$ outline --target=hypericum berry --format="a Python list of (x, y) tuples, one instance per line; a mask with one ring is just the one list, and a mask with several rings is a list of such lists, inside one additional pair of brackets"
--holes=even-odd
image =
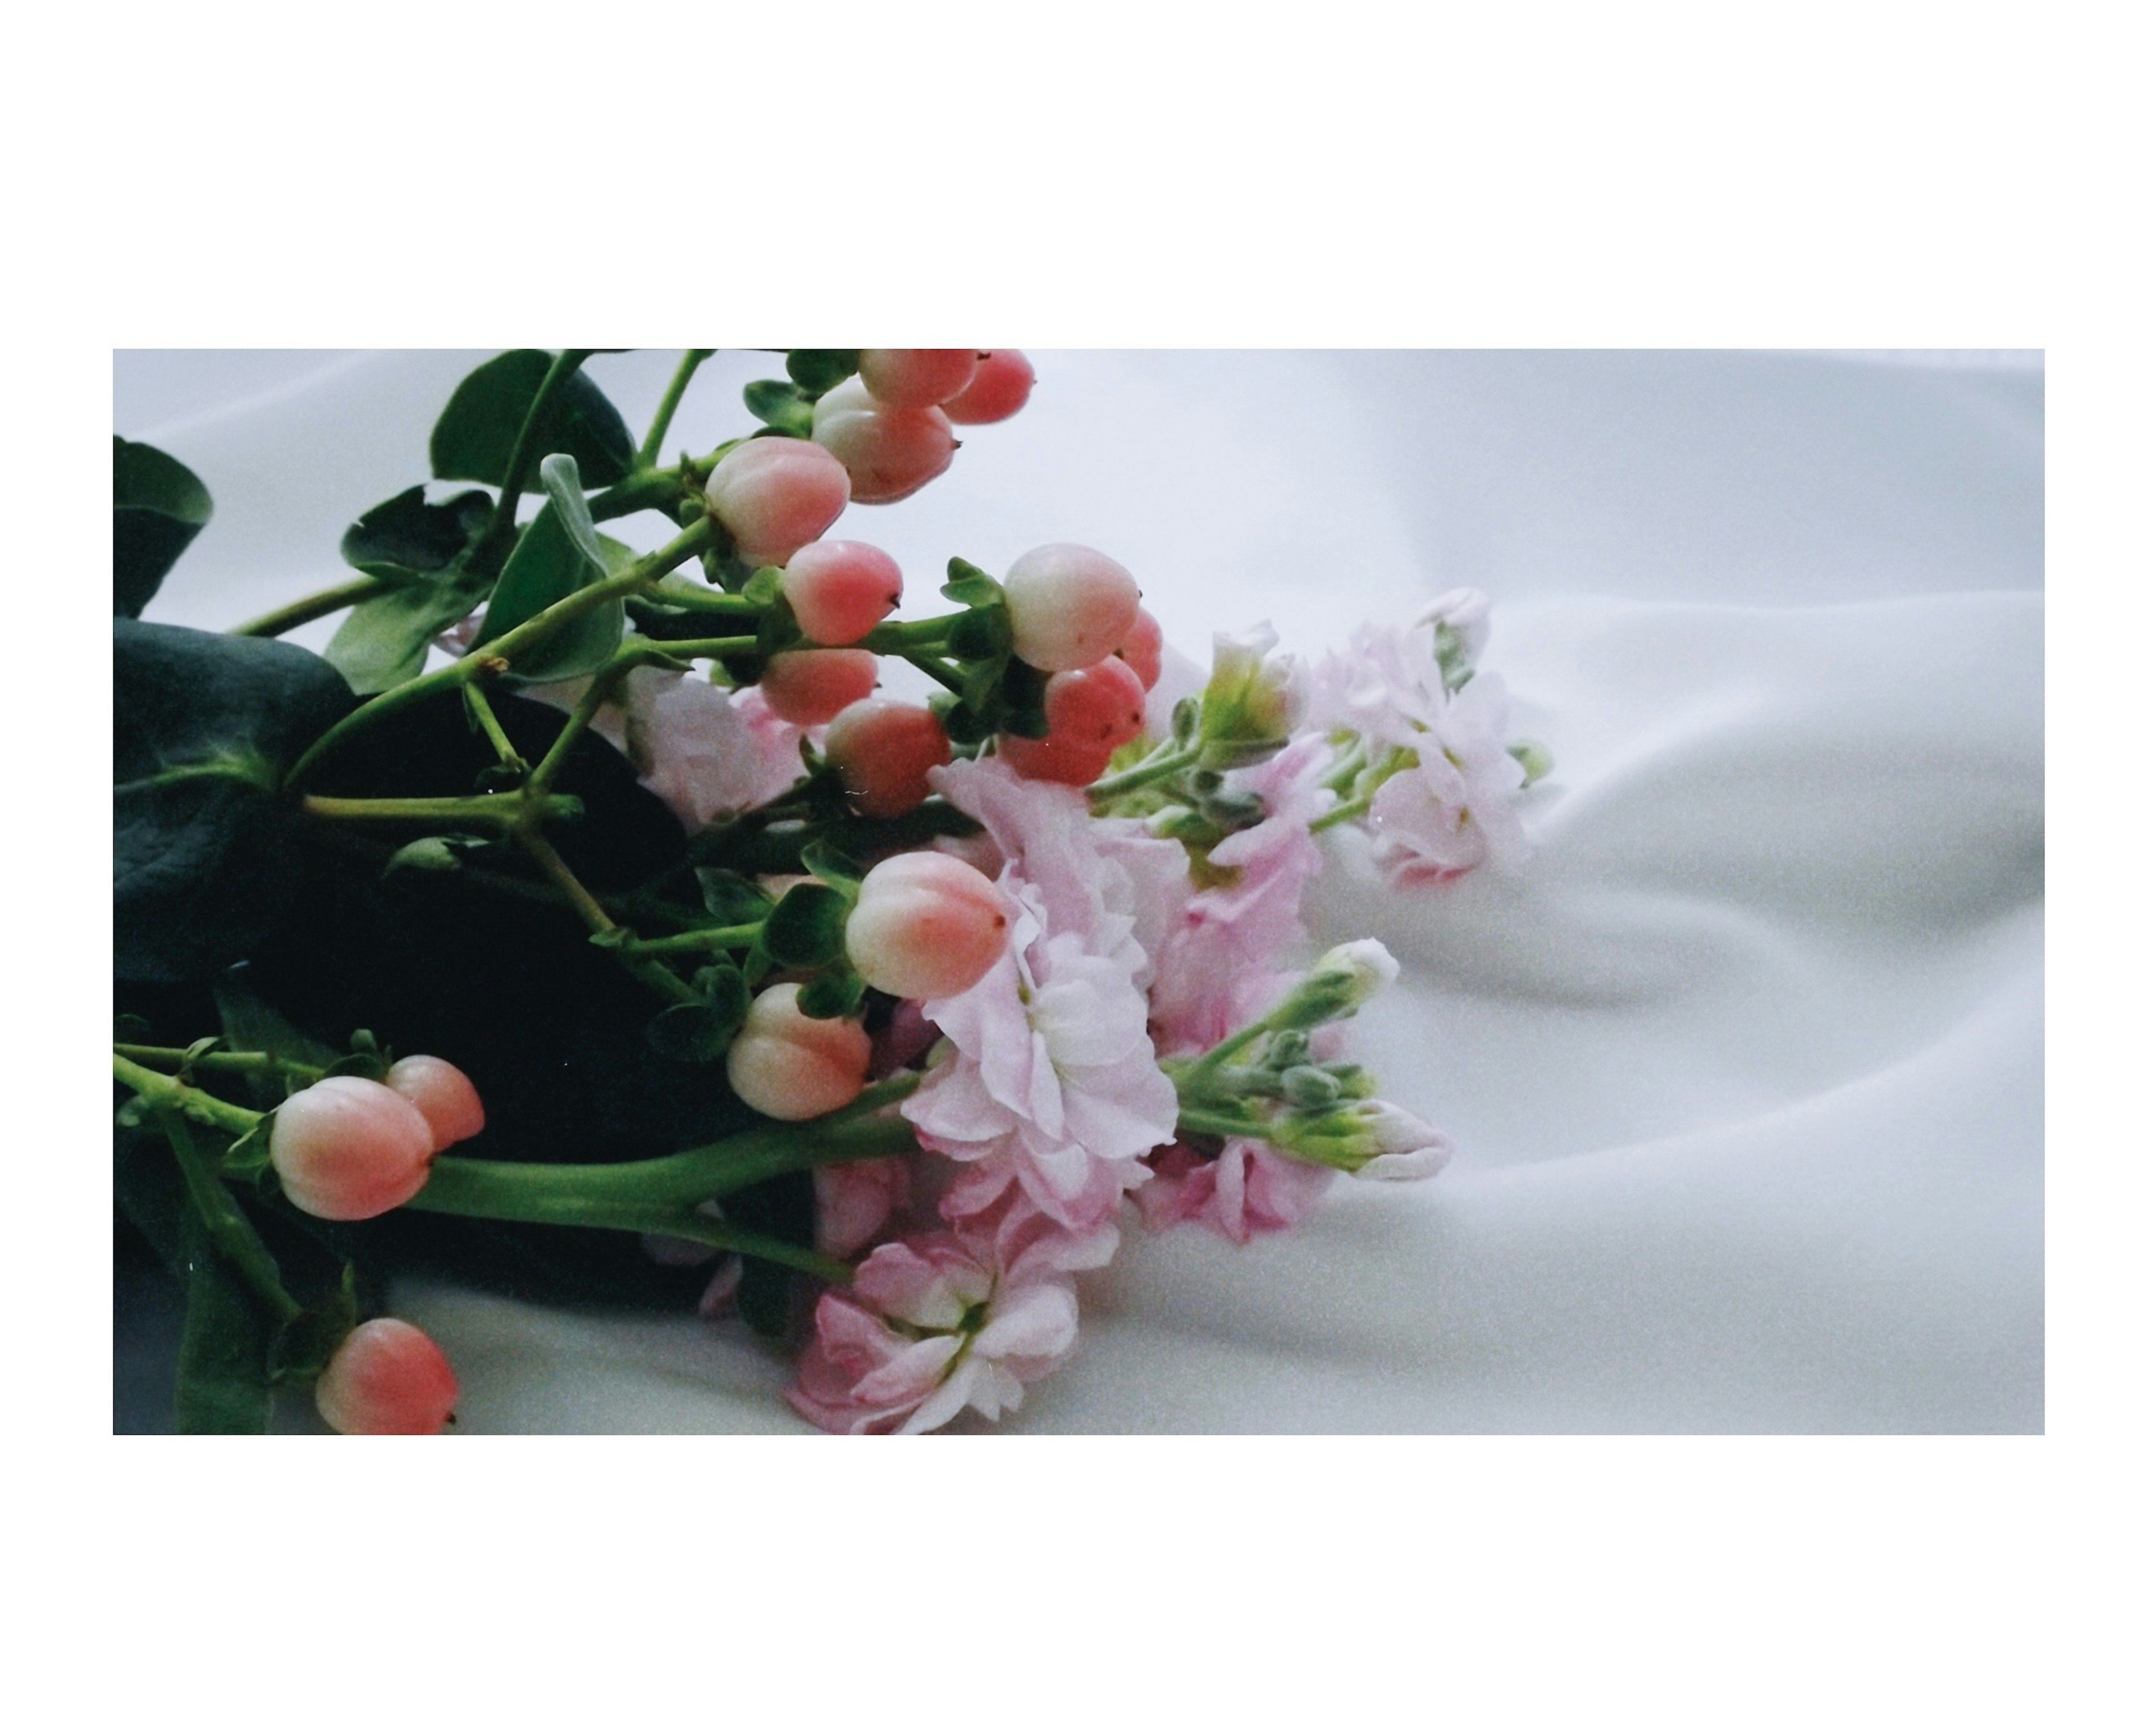
[(859, 379), (878, 403), (889, 408), (916, 408), (934, 407), (965, 391), (975, 376), (979, 350), (891, 350), (862, 349), (858, 355)]
[(787, 722), (804, 727), (827, 723), (848, 706), (867, 697), (876, 685), (879, 672), (877, 656), (866, 649), (820, 648), (781, 652), (773, 655), (758, 684), (772, 711)]
[(413, 1055), (399, 1060), (389, 1068), (383, 1082), (413, 1104), (425, 1119), (432, 1132), (436, 1153), (475, 1135), (485, 1127), (485, 1112), (479, 1094), (469, 1077), (451, 1063), (432, 1055)]
[(874, 699), (855, 702), (832, 719), (824, 745), (826, 758), (839, 773), (850, 808), (875, 819), (893, 818), (919, 806), (929, 794), (928, 773), (952, 760), (950, 740), (941, 721), (926, 707)]
[(736, 1093), (751, 1107), (776, 1120), (797, 1121), (824, 1114), (851, 1102), (865, 1086), (871, 1042), (861, 1024), (850, 1019), (811, 1019), (799, 1011), (799, 985), (782, 983), (757, 994), (726, 1055), (726, 1076)]
[(1048, 679), (1045, 696), (1045, 707), (1052, 740), (1064, 740), (1072, 747), (1114, 749), (1140, 735), (1144, 729), (1146, 688), (1137, 671), (1122, 659), (1112, 655), (1080, 670), (1057, 672)]
[(903, 594), (903, 576), (896, 561), (877, 547), (854, 542), (819, 541), (803, 547), (785, 566), (782, 588), (797, 622), (808, 639), (826, 646), (844, 646), (860, 639), (896, 608)]
[(341, 1343), (316, 1380), (316, 1403), (323, 1420), (338, 1432), (351, 1435), (434, 1435), (450, 1418), (458, 1394), (458, 1381), (440, 1348), (418, 1327), (394, 1317), (381, 1317), (357, 1325)]
[(997, 738), (997, 752), (1022, 777), (1082, 788), (1091, 785), (1105, 773), (1114, 747), (1065, 736), (1037, 740), (1007, 734)]
[(903, 999), (933, 1000), (961, 993), (980, 980), (1000, 957), (1009, 942), (1009, 914), (1003, 892), (993, 881), (963, 861), (937, 852), (915, 850), (888, 858), (868, 871), (846, 926), (846, 955), (869, 985)]
[(1158, 683), (1162, 667), (1163, 634), (1158, 621), (1141, 606), (1132, 624), (1113, 655), (1131, 665), (1144, 689), (1150, 691)]
[(783, 564), (829, 527), (850, 500), (850, 482), (845, 467), (820, 444), (792, 437), (756, 438), (732, 449), (716, 466), (705, 489), (710, 507), (732, 539), (738, 556), (753, 566)]
[(1013, 416), (1025, 405), (1035, 379), (1034, 369), (1019, 350), (1000, 349), (981, 352), (972, 380), (960, 393), (942, 403), (943, 413), (955, 425), (997, 423)]
[(865, 504), (889, 503), (911, 495), (948, 469), (957, 445), (947, 418), (937, 408), (903, 408), (882, 407), (855, 378), (828, 393), (815, 404), (813, 437), (842, 464), (850, 481), (852, 501)]
[(275, 1111), (269, 1156), (286, 1197), (299, 1209), (323, 1219), (343, 1221), (364, 1220), (403, 1205), (424, 1187), (436, 1147), (433, 1127), (414, 1103), (387, 1086), (355, 1076), (328, 1077), (286, 1099)]
[(1127, 635), (1139, 610), (1140, 591), (1133, 578), (1120, 564), (1087, 547), (1054, 543), (1027, 552), (1012, 567), (1004, 583), (1014, 649), (1027, 664), (1050, 672), (1082, 668), (1108, 656)]

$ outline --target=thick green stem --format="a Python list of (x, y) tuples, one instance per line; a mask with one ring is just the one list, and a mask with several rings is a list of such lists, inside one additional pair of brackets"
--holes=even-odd
[(116, 1050), (113, 1058), (114, 1076), (154, 1105), (167, 1111), (175, 1111), (203, 1124), (241, 1136), (252, 1130), (264, 1117), (262, 1113), (225, 1101), (172, 1076), (153, 1070)]
[(1230, 1116), (1194, 1109), (1184, 1109), (1179, 1111), (1178, 1123), (1179, 1130), (1214, 1136), (1266, 1139), (1267, 1134), (1264, 1122), (1240, 1116)]
[(1166, 747), (1121, 773), (1097, 781), (1088, 789), (1088, 795), (1096, 812), (1112, 799), (1176, 774), (1197, 763), (1202, 752), (1199, 744), (1180, 748)]
[(718, 928), (703, 928), (670, 937), (645, 940), (632, 940), (619, 949), (626, 957), (640, 957), (691, 954), (714, 950), (750, 947), (755, 944), (762, 931), (761, 923)]
[(282, 1074), (297, 1077), (311, 1085), (323, 1076), (324, 1069), (263, 1052), (249, 1051), (217, 1051), (189, 1057), (187, 1050), (132, 1044), (114, 1044), (114, 1053), (143, 1065), (244, 1074)]
[(743, 596), (716, 590), (685, 578), (658, 582), (649, 596), (658, 603), (689, 610), (751, 622), (760, 619), (767, 608)]
[(650, 469), (654, 464), (680, 402), (696, 371), (716, 350), (686, 349), (661, 398), (634, 463), (638, 470)]
[(947, 639), (952, 626), (967, 613), (955, 613), (941, 616), (905, 622), (879, 624), (853, 644), (882, 654), (906, 654), (911, 649), (938, 646)]
[(583, 814), (582, 800), (573, 796), (528, 798), (518, 793), (457, 798), (350, 798), (306, 795), (300, 799), (300, 809), (306, 814), (327, 820), (393, 822), (460, 828), (475, 825), (513, 829), (531, 819), (572, 820)]
[(233, 636), (273, 637), (362, 602), (391, 588), (372, 577), (362, 577), (295, 601), (227, 630)]

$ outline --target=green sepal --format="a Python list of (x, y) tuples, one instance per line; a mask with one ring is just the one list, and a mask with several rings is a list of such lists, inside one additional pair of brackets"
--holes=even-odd
[(820, 397), (859, 370), (859, 350), (789, 350), (784, 365), (789, 377), (810, 401)]
[(765, 379), (749, 382), (743, 390), (743, 400), (749, 412), (762, 422), (788, 436), (808, 439), (813, 428), (813, 408), (811, 399), (793, 382)]
[(783, 590), (783, 568), (774, 565), (766, 565), (757, 568), (741, 588), (741, 596), (759, 604), (768, 605), (778, 600)]
[(152, 446), (114, 437), (114, 614), (136, 618), (158, 589), (163, 578), (213, 515), (212, 499), (199, 479), (182, 463)]
[(772, 897), (736, 871), (712, 867), (698, 867), (695, 871), (706, 911), (716, 927), (734, 927), (762, 920), (772, 908)]
[(1000, 728), (1013, 734), (1037, 740), (1048, 737), (1050, 726), (1045, 711), (1045, 695), (1048, 675), (1013, 655), (1006, 663), (1001, 680), (1001, 691), (1004, 709)]
[(803, 986), (796, 1003), (802, 1014), (811, 1019), (826, 1019), (853, 1017), (860, 1012), (867, 987), (863, 978), (850, 967), (824, 971)]
[(947, 578), (940, 590), (945, 598), (968, 608), (1000, 604), (1004, 596), (1002, 586), (983, 571), (961, 557), (952, 557), (947, 563)]
[(267, 1358), (268, 1376), (272, 1384), (290, 1382), (309, 1383), (317, 1378), (358, 1322), (358, 1291), (355, 1267), (346, 1261), (334, 1288), (319, 1305), (303, 1309), (280, 1324), (270, 1341)]
[(966, 611), (953, 622), (946, 641), (950, 655), (963, 661), (1000, 660), (1010, 651), (1011, 639), (1007, 614), (1003, 605), (980, 604)]
[(800, 852), (803, 869), (845, 895), (850, 902), (866, 872), (860, 863), (827, 839), (819, 838), (807, 843)]
[(844, 925), (851, 906), (848, 895), (824, 884), (803, 882), (792, 887), (766, 918), (759, 938), (760, 949), (778, 967), (791, 969), (814, 969), (833, 962), (843, 952)]
[[(545, 350), (508, 351), (480, 367), (460, 382), (433, 429), (429, 444), (431, 470), (436, 479), (470, 481), (498, 486), (503, 484), (519, 431), (555, 358)], [(569, 378), (559, 394), (554, 430), (540, 454), (564, 454), (573, 459), (585, 483), (598, 489), (626, 478), (635, 464), (635, 444), (628, 427), (602, 390), (580, 369)], [(528, 491), (540, 489), (536, 474), (525, 485)]]
[(645, 1042), (661, 1055), (688, 1065), (714, 1061), (725, 1053), (746, 1015), (749, 1002), (749, 986), (739, 972), (728, 966), (710, 966), (697, 974), (700, 999), (665, 1009), (645, 1025)]

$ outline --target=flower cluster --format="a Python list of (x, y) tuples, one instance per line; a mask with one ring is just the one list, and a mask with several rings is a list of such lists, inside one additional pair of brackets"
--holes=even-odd
[[(722, 1070), (726, 1090), (767, 1123), (732, 1138), (611, 1165), (558, 1167), (444, 1155), (487, 1123), (474, 1083), (443, 1060), (379, 1058), (362, 1031), (348, 1060), (300, 1065), (268, 1054), (116, 1047), (116, 1070), (184, 1140), (192, 1122), (235, 1134), (216, 1172), (264, 1183), (313, 1217), (359, 1223), (398, 1208), (637, 1233), (658, 1262), (711, 1266), (702, 1310), (774, 1312), (749, 1279), (759, 1264), (822, 1277), (791, 1403), (830, 1430), (921, 1432), (970, 1409), (996, 1420), (1067, 1355), (1079, 1335), (1078, 1277), (1114, 1256), (1124, 1224), (1204, 1226), (1239, 1244), (1296, 1224), (1338, 1174), (1386, 1180), (1434, 1174), (1451, 1153), (1440, 1132), (1385, 1101), (1348, 1049), (1347, 1024), (1399, 968), (1373, 940), (1313, 955), (1303, 908), (1337, 830), (1358, 827), (1394, 885), (1430, 886), (1524, 858), (1521, 793), (1548, 765), (1535, 745), (1507, 740), (1504, 686), (1476, 668), (1489, 634), (1486, 598), (1456, 590), (1405, 629), (1368, 627), (1312, 666), (1281, 651), (1269, 627), (1215, 638), (1209, 671), (1168, 650), (1129, 569), (1092, 547), (1050, 543), (1019, 556), (999, 578), (952, 558), (943, 614), (899, 621), (907, 583), (896, 558), (867, 542), (824, 537), (849, 506), (904, 499), (949, 468), (957, 425), (1003, 421), (1025, 404), (1034, 373), (1022, 355), (998, 350), (802, 350), (747, 396), (766, 429), (674, 470), (641, 469), (588, 500), (566, 456), (542, 463), (546, 508), (574, 582), (543, 604), (514, 592), (528, 537), (516, 539), (485, 606), (442, 639), (474, 724), (500, 751), (483, 795), (465, 798), (307, 799), (314, 819), (439, 823), (465, 849), (429, 838), (392, 859), (553, 901), (654, 996), (647, 1046), (685, 1066)], [(455, 1379), (431, 1341), (393, 1318), (359, 1323), (349, 1297), (314, 1325), (317, 1405), (344, 1431), (437, 1430), (454, 1400)], [(606, 897), (584, 886), (547, 829), (583, 812), (556, 777), (592, 737), (605, 737), (680, 824), (679, 860), (635, 889)], [(626, 498), (689, 521), (675, 545), (612, 574), (591, 520)], [(485, 687), (523, 663), (526, 691), (567, 713), (537, 760), (517, 752)], [(257, 1114), (206, 1091), (216, 1059), (284, 1077), (284, 1098)], [(427, 692), (425, 679), (344, 716), (302, 752), (292, 780), (369, 723)], [(757, 1231), (781, 1179), (814, 1193), (814, 1235)], [(887, 662), (922, 672), (940, 692), (915, 701), (882, 689)], [(558, 643), (593, 619), (611, 632), (578, 655)], [(520, 851), (530, 871), (511, 879), (488, 859)]]

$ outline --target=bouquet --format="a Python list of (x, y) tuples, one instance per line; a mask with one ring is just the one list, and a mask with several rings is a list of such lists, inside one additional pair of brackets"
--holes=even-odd
[[(184, 1291), (173, 1423), (182, 1431), (264, 1430), (280, 1388), (305, 1391), (338, 1431), (434, 1433), (454, 1421), (454, 1362), (394, 1309), (397, 1274), (419, 1268), (540, 1298), (690, 1305), (794, 1355), (793, 1408), (827, 1430), (910, 1433), (1010, 1411), (1077, 1343), (1079, 1278), (1110, 1261), (1128, 1230), (1199, 1225), (1240, 1243), (1294, 1225), (1337, 1177), (1419, 1178), (1450, 1154), (1438, 1129), (1386, 1101), (1348, 1043), (1347, 1023), (1398, 970), (1375, 940), (1312, 953), (1301, 911), (1332, 830), (1357, 828), (1404, 891), (1522, 863), (1521, 794), (1550, 764), (1537, 745), (1509, 738), (1503, 685), (1480, 670), (1490, 604), (1466, 588), (1312, 665), (1282, 652), (1269, 628), (1216, 635), (1204, 667), (1164, 642), (1132, 571), (1088, 546), (1043, 544), (996, 576), (952, 555), (936, 605), (910, 606), (905, 572), (873, 544), (824, 537), (848, 506), (898, 503), (950, 467), (957, 427), (995, 424), (1027, 403), (1034, 372), (1014, 350), (798, 350), (746, 390), (743, 436), (665, 461), (673, 413), (711, 351), (688, 351), (640, 441), (570, 351), (505, 352), (464, 379), (431, 430), (430, 478), (363, 513), (342, 537), (353, 579), (220, 634), (141, 620), (213, 506), (196, 475), (151, 446), (115, 439), (116, 1200), (130, 1245), (154, 1254)], [(641, 554), (602, 527), (649, 511), (671, 534)], [(277, 638), (342, 612), (321, 655)]]

